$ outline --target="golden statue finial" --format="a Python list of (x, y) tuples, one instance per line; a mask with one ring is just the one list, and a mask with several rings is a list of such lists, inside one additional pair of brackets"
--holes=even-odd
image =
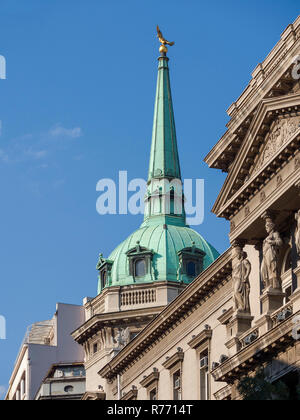
[(167, 45), (172, 46), (176, 43), (173, 42), (170, 42), (166, 40), (163, 36), (162, 32), (161, 32), (159, 27), (157, 24), (157, 36), (159, 40), (161, 43), (160, 50), (159, 48), (160, 53), (165, 54), (166, 54), (168, 50), (166, 46)]

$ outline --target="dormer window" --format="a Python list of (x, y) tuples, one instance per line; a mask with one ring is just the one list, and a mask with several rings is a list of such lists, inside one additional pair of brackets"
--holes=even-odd
[(129, 275), (133, 276), (134, 280), (152, 280), (152, 265), (153, 251), (141, 246), (140, 247), (140, 242), (137, 242), (136, 246), (127, 252), (127, 254), (129, 265)]
[(98, 262), (97, 267), (96, 267), (99, 272), (99, 280), (100, 284), (99, 284), (101, 292), (105, 287), (109, 286), (109, 283), (113, 261), (108, 260), (104, 258), (102, 254), (100, 254)]
[(178, 253), (179, 261), (179, 266), (177, 276), (178, 281), (191, 281), (195, 279), (203, 270), (204, 256), (205, 258), (206, 253), (202, 250), (196, 247), (193, 241), (192, 247), (186, 248), (182, 250)]

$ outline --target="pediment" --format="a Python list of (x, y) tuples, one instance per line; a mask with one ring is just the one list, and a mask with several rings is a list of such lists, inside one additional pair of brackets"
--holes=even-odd
[(126, 252), (126, 255), (130, 257), (141, 255), (141, 256), (144, 255), (148, 254), (151, 255), (153, 254), (153, 251), (145, 247), (140, 246), (140, 242), (138, 241), (136, 246), (133, 248), (132, 248)]
[[(213, 168), (220, 169), (224, 172), (229, 173), (233, 162), (240, 148), (251, 125), (260, 109), (261, 103), (267, 100), (273, 100), (277, 101), (290, 96), (300, 93), (300, 80), (295, 80), (292, 74), (293, 66), (289, 61), (288, 66), (280, 77), (275, 83), (270, 81), (268, 76), (264, 79), (268, 87), (265, 89), (260, 88), (258, 92), (259, 100), (256, 105), (244, 104), (239, 109), (235, 102), (228, 111), (231, 119), (227, 124), (228, 129), (219, 141), (206, 157), (205, 160), (208, 165)], [(258, 83), (253, 83), (254, 87)]]
[(250, 170), (249, 178), (250, 178), (256, 175), (264, 166), (270, 162), (277, 152), (281, 150), (283, 146), (287, 145), (291, 140), (299, 129), (300, 125), (300, 116), (284, 116), (281, 118), (277, 118), (271, 125), (269, 133), (266, 135), (265, 140), (261, 147), (257, 156), (254, 164)]
[(287, 147), (300, 132), (300, 92), (280, 97), (266, 99), (262, 101), (238, 151), (232, 164), (226, 180), (212, 211), (219, 216), (224, 215), (224, 209), (229, 206), (233, 199), (243, 191), (246, 185), (258, 176), (275, 158), (278, 154)]

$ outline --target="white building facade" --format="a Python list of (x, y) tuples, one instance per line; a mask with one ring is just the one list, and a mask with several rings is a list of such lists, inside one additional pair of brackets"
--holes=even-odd
[(72, 338), (70, 334), (76, 328), (84, 322), (84, 310), (81, 306), (57, 303), (56, 307), (56, 311), (52, 319), (34, 324), (28, 329), (20, 349), (9, 383), (9, 387), (5, 400), (34, 400), (37, 393), (49, 371), (52, 366), (59, 363), (65, 364), (82, 363), (84, 359), (84, 354), (83, 350)]

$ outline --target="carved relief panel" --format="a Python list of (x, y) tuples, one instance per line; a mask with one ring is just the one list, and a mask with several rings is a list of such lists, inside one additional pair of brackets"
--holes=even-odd
[(300, 117), (288, 117), (290, 118), (279, 119), (274, 122), (269, 133), (267, 134), (265, 143), (262, 147), (261, 152), (257, 161), (254, 165), (251, 175), (256, 174), (267, 162), (271, 160), (276, 153), (286, 144), (290, 141), (291, 137), (299, 130)]

